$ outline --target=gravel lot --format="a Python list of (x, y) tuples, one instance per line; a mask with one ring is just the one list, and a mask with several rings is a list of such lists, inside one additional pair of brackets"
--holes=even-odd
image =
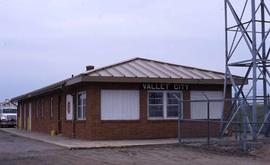
[(92, 165), (113, 164), (118, 165), (137, 164), (162, 165), (167, 164), (178, 165), (192, 164), (210, 165), (208, 164), (230, 165), (234, 164), (241, 165), (252, 165), (257, 164), (264, 165), (269, 165), (270, 158), (263, 158), (243, 156), (229, 155), (211, 153), (203, 150), (187, 148), (172, 145), (162, 146), (153, 146), (141, 147), (110, 149), (75, 150), (68, 150), (64, 148), (19, 137), (6, 133), (0, 131), (0, 164), (3, 165), (62, 165), (70, 164), (68, 165)]

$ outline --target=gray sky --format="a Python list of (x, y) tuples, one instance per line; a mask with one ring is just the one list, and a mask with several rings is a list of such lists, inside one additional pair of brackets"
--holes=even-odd
[(0, 0), (0, 61), (0, 100), (20, 95), (79, 73), (84, 71), (86, 65), (92, 65), (99, 67), (136, 57), (141, 57), (209, 69), (220, 71), (224, 71), (224, 19), (223, 0), (206, 0), (202, 1), (194, 0), (183, 1), (179, 0), (60, 0), (45, 0), (41, 1), (33, 0)]

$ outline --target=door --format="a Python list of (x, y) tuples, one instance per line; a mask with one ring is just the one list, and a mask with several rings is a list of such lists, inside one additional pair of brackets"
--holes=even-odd
[(27, 130), (31, 131), (32, 125), (32, 105), (33, 104), (29, 103), (28, 110), (28, 121)]
[(61, 108), (61, 96), (59, 96), (58, 99), (58, 134), (61, 134), (62, 130), (62, 122), (61, 119), (62, 121)]

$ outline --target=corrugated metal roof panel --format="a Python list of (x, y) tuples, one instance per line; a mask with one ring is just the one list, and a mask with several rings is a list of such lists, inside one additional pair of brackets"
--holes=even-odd
[(207, 72), (205, 73), (211, 76), (215, 79), (224, 79), (224, 75), (216, 74), (215, 74), (212, 72)]
[(126, 68), (128, 70), (132, 73), (133, 73), (137, 76), (134, 77), (147, 77), (147, 75), (140, 70), (135, 67), (134, 66), (129, 64), (128, 62), (126, 65), (122, 65), (122, 67)]
[(93, 73), (92, 76), (101, 76), (97, 73)]
[(148, 63), (142, 63), (144, 62), (137, 60), (139, 61), (135, 61), (133, 62), (142, 68), (140, 69), (142, 69), (148, 72), (149, 74), (150, 72), (149, 77), (157, 77), (162, 78), (163, 76), (163, 75), (159, 73), (154, 69), (156, 68), (151, 67), (148, 65), (146, 64)]
[(188, 75), (189, 76), (193, 79), (201, 79), (202, 77), (198, 75), (193, 72), (192, 73), (192, 69), (188, 69), (181, 66), (177, 66), (179, 67), (175, 67), (178, 71), (183, 73), (184, 74)]
[(191, 79), (192, 77), (187, 75), (182, 72), (177, 71), (177, 70), (172, 67), (167, 65), (168, 64), (163, 64), (165, 65), (159, 65), (163, 68), (165, 69), (163, 70), (166, 70), (172, 74), (176, 75), (176, 77), (181, 78)]
[[(172, 78), (173, 77), (172, 73), (167, 73), (161, 69), (160, 70), (160, 66), (158, 66), (158, 63), (154, 63), (150, 61), (151, 62), (142, 61), (141, 59), (141, 63), (145, 63), (147, 66), (151, 68), (158, 74), (163, 78)], [(175, 78), (177, 78), (176, 76)]]
[(120, 72), (122, 73), (127, 77), (136, 77), (136, 74), (133, 73), (129, 71), (129, 70), (122, 66), (116, 66), (115, 69), (116, 69)]
[(131, 66), (133, 66), (134, 69), (140, 71), (140, 73), (144, 74), (145, 76), (151, 78), (155, 78), (160, 77), (152, 71), (147, 68), (146, 68), (140, 64), (137, 63), (133, 61), (128, 64)]
[(99, 74), (101, 76), (107, 77), (114, 76), (109, 72), (107, 70), (106, 68), (106, 70), (102, 70), (96, 73)]
[(111, 67), (113, 68), (107, 68), (106, 71), (112, 74), (110, 75), (113, 77), (125, 77), (127, 76), (123, 73), (117, 70), (116, 67)]
[(195, 74), (200, 76), (201, 77), (203, 78), (201, 79), (214, 79), (212, 77), (206, 74), (206, 72), (202, 72), (196, 69), (192, 69), (192, 72), (195, 73)]

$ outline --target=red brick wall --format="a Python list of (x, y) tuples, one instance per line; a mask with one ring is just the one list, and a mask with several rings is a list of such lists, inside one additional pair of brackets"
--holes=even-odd
[[(176, 120), (148, 120), (147, 115), (147, 91), (143, 90), (140, 90), (140, 120), (136, 121), (101, 121), (100, 116), (101, 116), (100, 103), (100, 89), (141, 89), (141, 85), (121, 84), (98, 84), (92, 86), (88, 91), (92, 96), (96, 96), (91, 99), (92, 105), (90, 106), (91, 112), (90, 118), (92, 127), (90, 127), (92, 133), (89, 139), (99, 139), (97, 140), (106, 139), (134, 139), (157, 138), (172, 138), (177, 137), (178, 121)], [(200, 123), (196, 122), (188, 123), (186, 122), (183, 126), (183, 136), (188, 137), (198, 137), (207, 135), (207, 123)], [(195, 85), (190, 87), (191, 90), (205, 90), (209, 91), (223, 90), (223, 86), (213, 86), (208, 85), (198, 86)], [(185, 118), (190, 118), (190, 103), (186, 102), (184, 104), (184, 109), (183, 113)], [(211, 136), (218, 136), (219, 124), (211, 124)], [(183, 94), (184, 100), (190, 100), (190, 91), (184, 91)]]
[[(53, 129), (60, 131), (58, 118), (60, 117), (61, 121), (61, 132), (64, 136), (85, 139), (97, 140), (129, 139), (163, 138), (172, 138), (177, 137), (178, 121), (176, 120), (148, 120), (147, 115), (147, 91), (141, 89), (141, 84), (130, 84), (108, 83), (91, 83), (87, 84), (84, 84), (67, 89), (65, 92), (59, 92), (47, 96), (43, 96), (22, 102), (19, 102), (20, 105), (31, 102), (32, 104), (32, 131), (48, 133)], [(140, 90), (140, 120), (136, 121), (101, 121), (101, 111), (100, 107), (101, 99), (100, 93), (101, 89), (136, 89)], [(66, 121), (66, 115), (65, 104), (66, 94), (71, 94), (76, 96), (76, 93), (82, 91), (86, 91), (87, 96), (86, 115), (86, 121), (75, 121), (73, 126), (73, 121)], [(207, 135), (207, 123), (195, 123), (185, 122), (182, 129), (183, 136), (188, 137), (198, 137)], [(189, 90), (218, 90), (223, 91), (223, 85), (192, 85)], [(40, 100), (44, 101), (44, 118), (36, 117), (37, 107)], [(184, 113), (183, 111), (184, 118), (190, 118), (190, 103), (186, 102), (184, 104)], [(211, 135), (218, 135), (219, 125), (217, 124), (211, 124)], [(53, 112), (53, 118), (50, 118), (50, 98), (54, 97)], [(185, 100), (190, 100), (190, 91), (184, 91), (183, 96)], [(228, 88), (228, 96), (230, 98), (231, 88)], [(59, 108), (59, 96), (61, 96), (61, 104)], [(77, 103), (75, 99), (73, 103)], [(60, 108), (60, 114), (58, 113)], [(22, 119), (22, 124), (24, 123)]]
[[(58, 115), (57, 112), (58, 104), (57, 106), (58, 99), (59, 98), (54, 95), (49, 95), (51, 96), (44, 96), (28, 100), (27, 100), (22, 103), (23, 102), (19, 102), (19, 105), (23, 107), (22, 110), (22, 114), (17, 113), (22, 119), (21, 127), (22, 129), (26, 129), (27, 127), (27, 123), (26, 126), (24, 120), (25, 120), (24, 116), (25, 110), (27, 113), (27, 117), (29, 117), (29, 103), (33, 104), (32, 105), (32, 121), (31, 130), (37, 132), (50, 133), (51, 130), (58, 130), (57, 119)], [(53, 103), (53, 116), (51, 119), (50, 114), (50, 100), (52, 96), (54, 100)], [(41, 115), (41, 106), (40, 102), (42, 101), (43, 103), (43, 107), (44, 105), (43, 112), (43, 118)], [(38, 108), (39, 110), (39, 114), (37, 117)]]

